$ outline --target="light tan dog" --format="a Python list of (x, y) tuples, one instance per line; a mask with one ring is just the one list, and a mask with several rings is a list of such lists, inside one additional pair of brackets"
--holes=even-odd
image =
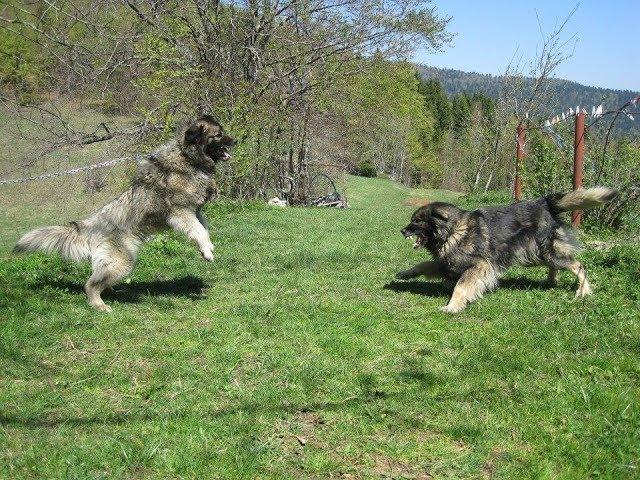
[(205, 115), (200, 117), (184, 131), (178, 140), (168, 143), (140, 163), (131, 187), (118, 198), (84, 220), (65, 225), (44, 227), (28, 232), (17, 243), (14, 252), (29, 252), (38, 250), (59, 253), (65, 258), (77, 261), (90, 260), (92, 267), (92, 274), (85, 286), (89, 304), (96, 309), (107, 312), (111, 310), (101, 298), (101, 291), (123, 279), (132, 271), (140, 247), (149, 236), (164, 229), (173, 229), (183, 233), (197, 244), (204, 259), (212, 262), (214, 247), (210, 239), (206, 222), (201, 212), (202, 206), (216, 194), (216, 184), (213, 176), (217, 162), (230, 158), (229, 150), (236, 142), (230, 137), (225, 135), (222, 126), (211, 116)]

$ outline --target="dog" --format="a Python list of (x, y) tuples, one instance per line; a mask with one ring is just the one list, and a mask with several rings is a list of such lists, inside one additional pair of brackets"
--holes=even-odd
[(591, 209), (609, 202), (617, 195), (617, 191), (604, 187), (597, 187), (568, 193), (558, 193), (535, 199), (507, 205), (482, 208), (472, 211), (463, 210), (451, 204), (436, 201), (414, 211), (410, 223), (400, 231), (407, 238), (414, 238), (414, 248), (425, 247), (435, 259), (421, 263), (408, 270), (399, 272), (395, 277), (404, 280), (423, 275), (427, 277), (449, 279), (457, 282), (449, 302), (440, 310), (446, 313), (457, 313), (486, 292), (496, 287), (501, 274), (511, 266), (518, 265), (528, 266), (545, 265), (549, 267), (548, 282), (555, 283), (558, 270), (567, 270), (576, 275), (579, 283), (576, 296), (582, 297), (593, 293), (584, 268), (575, 258), (579, 246), (573, 229), (559, 218), (562, 212)]
[(231, 157), (230, 150), (236, 141), (226, 134), (218, 121), (210, 115), (202, 115), (186, 128), (177, 139), (163, 146), (140, 162), (130, 188), (114, 200), (84, 220), (71, 222), (65, 225), (43, 227), (26, 233), (18, 242), (14, 249), (15, 253), (32, 251), (56, 252), (73, 261), (91, 261), (92, 273), (85, 286), (89, 305), (100, 311), (108, 312), (112, 310), (101, 298), (101, 292), (130, 274), (135, 264), (140, 247), (153, 234), (166, 229), (172, 229), (183, 233), (197, 244), (204, 260), (212, 262), (214, 247), (210, 239), (207, 223), (202, 213), (202, 207), (218, 193), (214, 177), (216, 164)]

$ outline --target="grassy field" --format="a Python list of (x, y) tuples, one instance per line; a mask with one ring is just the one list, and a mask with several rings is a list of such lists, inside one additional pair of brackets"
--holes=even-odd
[[(207, 208), (217, 255), (213, 264), (203, 263), (196, 249), (178, 236), (160, 236), (145, 247), (132, 278), (104, 297), (115, 311), (107, 316), (88, 309), (82, 290), (89, 267), (70, 264), (50, 256), (10, 257), (7, 252), (18, 233), (6, 217), (0, 265), (0, 476), (4, 478), (195, 478), (222, 479), (377, 478), (623, 479), (640, 477), (640, 249), (637, 245), (585, 252), (582, 256), (597, 294), (583, 301), (574, 301), (574, 280), (564, 272), (557, 288), (544, 287), (544, 269), (514, 269), (502, 282), (502, 287), (455, 317), (437, 311), (447, 300), (448, 291), (432, 281), (395, 282), (392, 275), (425, 257), (398, 234), (414, 208), (405, 204), (411, 197), (452, 198), (447, 192), (409, 190), (384, 179), (349, 179), (350, 210), (271, 208), (256, 204), (218, 203)], [(48, 213), (36, 212), (29, 218), (43, 222)]]

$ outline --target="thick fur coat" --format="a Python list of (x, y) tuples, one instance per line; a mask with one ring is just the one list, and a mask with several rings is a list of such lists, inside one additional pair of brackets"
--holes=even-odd
[(89, 304), (98, 310), (110, 311), (100, 296), (103, 290), (121, 280), (131, 272), (135, 264), (140, 247), (149, 236), (165, 229), (173, 229), (183, 233), (197, 244), (204, 259), (212, 262), (214, 248), (201, 210), (205, 203), (213, 198), (217, 191), (214, 176), (216, 162), (230, 158), (229, 149), (236, 142), (224, 133), (223, 128), (213, 117), (206, 115), (199, 118), (185, 130), (178, 140), (166, 144), (140, 163), (131, 187), (114, 200), (84, 220), (71, 222), (67, 225), (43, 227), (26, 233), (17, 243), (14, 252), (29, 252), (39, 250), (47, 252), (56, 252), (68, 259), (76, 261), (89, 260), (92, 266), (92, 274), (85, 286)]
[(434, 278), (448, 278), (457, 282), (449, 303), (441, 309), (448, 313), (459, 312), (487, 291), (496, 287), (500, 276), (505, 270), (514, 265), (532, 266), (545, 265), (549, 267), (549, 280), (554, 283), (558, 270), (569, 270), (577, 276), (579, 285), (576, 296), (584, 296), (592, 293), (584, 267), (574, 258), (579, 248), (573, 229), (560, 218), (560, 213), (573, 210), (594, 208), (611, 200), (616, 195), (615, 191), (603, 186), (569, 193), (554, 194), (536, 199), (503, 206), (482, 208), (472, 211), (466, 211), (448, 203), (434, 202), (417, 210), (413, 215), (409, 224), (400, 232), (406, 237), (415, 237), (414, 247), (426, 247), (435, 260), (421, 263), (395, 276), (400, 279), (408, 279), (423, 275)]

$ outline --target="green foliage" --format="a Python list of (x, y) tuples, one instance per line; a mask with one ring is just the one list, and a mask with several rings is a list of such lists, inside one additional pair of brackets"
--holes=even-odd
[(560, 150), (553, 140), (537, 131), (529, 131), (527, 139), (527, 147), (528, 153), (523, 163), (522, 174), (524, 190), (527, 197), (531, 198), (546, 195), (553, 192), (570, 191), (572, 184), (571, 172), (572, 164), (566, 153)]
[[(584, 186), (588, 187), (596, 185), (606, 185), (619, 191), (620, 195), (609, 204), (583, 213), (584, 228), (597, 230), (603, 228), (636, 230), (640, 222), (640, 192), (637, 187), (640, 183), (640, 143), (628, 138), (610, 139), (607, 157), (602, 161), (602, 135), (600, 131), (587, 131), (585, 138), (586, 145)], [(572, 190), (573, 164), (573, 152), (571, 148), (560, 148), (550, 137), (534, 130), (528, 132), (527, 143), (528, 153), (524, 161), (522, 174), (525, 195), (530, 198), (546, 195), (552, 192), (563, 192)], [(573, 126), (570, 122), (556, 127), (557, 134), (565, 146), (573, 146)]]
[(432, 138), (434, 143), (439, 144), (450, 127), (452, 119), (451, 104), (440, 82), (435, 79), (430, 79), (426, 81), (420, 81), (419, 92), (424, 98), (425, 108), (430, 111), (435, 121)]
[(452, 134), (455, 138), (460, 139), (467, 133), (471, 123), (472, 107), (471, 97), (465, 93), (454, 96), (451, 101), (452, 118), (451, 125)]
[[(148, 96), (155, 99), (159, 99), (166, 105), (185, 102), (189, 105), (192, 101), (192, 92), (183, 88), (186, 79), (190, 79), (198, 84), (203, 72), (188, 62), (174, 44), (169, 43), (154, 32), (145, 33), (143, 40), (135, 45), (137, 54), (149, 60), (146, 71), (136, 79), (135, 85), (140, 88), (143, 97)], [(174, 33), (178, 35), (179, 29)]]
[(0, 28), (0, 84), (7, 84), (17, 89), (22, 98), (23, 103), (28, 103), (35, 98), (36, 91), (47, 84), (46, 71), (46, 63), (37, 45), (28, 39), (31, 34), (28, 30), (23, 29), (21, 34), (6, 29)]
[(377, 177), (377, 170), (375, 166), (369, 161), (365, 160), (358, 163), (356, 170), (356, 174), (360, 176), (367, 177)]
[(434, 119), (424, 106), (424, 99), (419, 91), (420, 83), (416, 77), (414, 68), (410, 64), (388, 62), (375, 57), (371, 62), (365, 63), (360, 74), (350, 79), (347, 86), (348, 102), (337, 106), (348, 121), (346, 135), (357, 160), (355, 164), (366, 162), (399, 179), (403, 175), (410, 174), (412, 169), (420, 169), (430, 155), (424, 140), (433, 138)]
[(596, 151), (598, 155), (588, 159), (585, 170), (585, 181), (591, 185), (596, 183), (609, 186), (619, 191), (619, 195), (613, 202), (602, 208), (588, 212), (584, 216), (586, 226), (598, 227), (602, 226), (617, 229), (623, 229), (637, 232), (640, 227), (640, 140), (628, 138), (613, 139), (610, 143), (607, 155), (603, 160), (600, 151), (602, 147), (598, 144), (590, 151)]

